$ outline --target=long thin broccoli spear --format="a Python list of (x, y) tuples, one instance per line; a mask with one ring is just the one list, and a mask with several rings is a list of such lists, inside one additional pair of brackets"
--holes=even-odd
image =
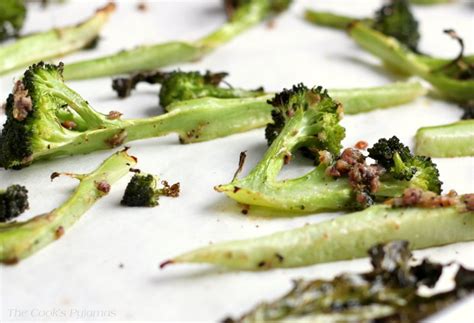
[(111, 13), (115, 11), (115, 5), (111, 2), (97, 11), (94, 16), (79, 25), (56, 29), (45, 32), (37, 33), (23, 37), (11, 44), (0, 47), (0, 75), (21, 67), (47, 59), (62, 56), (86, 47), (95, 41), (98, 37), (100, 31), (104, 25), (108, 20)]
[(237, 6), (230, 18), (230, 20), (214, 32), (202, 38), (192, 42), (176, 41), (153, 45), (141, 46), (134, 49), (121, 51), (115, 54), (85, 61), (82, 61), (68, 65), (65, 71), (65, 79), (84, 79), (115, 75), (154, 69), (178, 63), (184, 62), (195, 61), (214, 50), (217, 47), (229, 41), (243, 32), (261, 22), (273, 13), (285, 10), (289, 5), (292, 0), (285, 0), (281, 1), (273, 0), (249, 0), (245, 1), (233, 1)]
[(450, 124), (438, 126), (425, 127), (418, 129), (416, 136), (416, 153), (427, 156), (438, 157), (449, 157), (474, 156), (474, 119), (469, 120), (463, 120)]
[[(25, 222), (13, 222), (4, 224), (0, 224), (0, 262), (7, 263), (14, 263), (33, 254), (44, 247), (58, 239), (98, 200), (109, 192), (111, 185), (127, 174), (130, 168), (136, 164), (136, 158), (127, 154), (126, 149), (114, 154), (106, 160), (95, 170), (89, 174), (79, 175), (69, 175), (77, 179), (81, 182), (67, 201), (57, 208), (50, 212), (42, 215), (37, 216)], [(61, 174), (55, 173), (51, 176), (53, 178)]]
[(467, 211), (463, 205), (440, 208), (422, 208), (418, 207), (400, 208), (395, 208), (385, 205), (376, 205), (362, 211), (338, 217), (332, 220), (306, 226), (296, 229), (247, 240), (225, 242), (207, 246), (173, 258), (163, 263), (161, 267), (176, 263), (207, 263), (242, 270), (261, 270), (274, 268), (307, 266), (313, 264), (352, 259), (364, 257), (368, 248), (375, 244), (399, 239), (409, 241), (413, 249), (419, 249), (466, 241), (474, 240), (474, 211)]
[[(171, 133), (178, 133), (182, 143), (187, 143), (205, 141), (261, 127), (272, 121), (271, 114), (271, 106), (266, 103), (274, 95), (265, 95), (255, 98), (220, 99), (216, 98), (203, 98), (179, 102), (166, 107), (169, 112), (152, 118), (128, 120), (120, 120), (119, 114), (105, 115), (94, 110), (85, 99), (64, 84), (61, 74), (61, 67), (40, 64), (30, 67), (25, 73), (24, 79), (18, 82), (6, 105), (7, 120), (0, 136), (0, 166), (7, 168), (24, 167), (37, 160), (69, 155), (89, 153), (97, 150), (108, 149), (129, 141), (161, 136)], [(354, 93), (339, 91), (340, 99), (346, 98), (348, 105), (365, 109), (373, 105), (383, 105), (388, 101), (395, 103), (411, 97), (422, 90), (419, 85), (393, 85), (401, 90), (398, 97), (390, 88), (378, 88), (372, 93), (370, 89), (363, 96), (360, 89)]]

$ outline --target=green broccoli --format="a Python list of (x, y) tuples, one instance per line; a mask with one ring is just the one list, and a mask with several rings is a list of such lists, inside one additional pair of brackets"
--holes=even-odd
[(388, 36), (393, 37), (410, 49), (416, 52), (418, 47), (420, 36), (418, 29), (418, 23), (411, 11), (408, 0), (392, 0), (387, 4), (382, 6), (375, 14), (373, 18), (357, 18), (338, 15), (332, 13), (315, 11), (308, 9), (305, 13), (306, 20), (316, 24), (328, 27), (340, 29), (345, 29), (349, 27), (352, 22), (360, 21), (372, 28)]
[[(464, 44), (461, 38), (452, 30), (444, 31), (458, 41), (461, 48), (460, 53), (454, 60), (432, 57), (418, 53), (415, 45), (419, 37), (416, 20), (409, 14), (409, 9), (406, 0), (394, 0), (390, 6), (405, 6), (404, 11), (381, 9), (375, 23), (369, 23), (365, 20), (360, 20), (324, 13), (315, 12), (308, 10), (306, 17), (309, 21), (327, 26), (337, 26), (348, 30), (351, 37), (363, 48), (381, 59), (389, 66), (408, 75), (416, 75), (426, 80), (444, 96), (449, 99), (462, 104), (474, 100), (474, 56), (464, 56)], [(391, 34), (388, 29), (398, 31), (400, 35)], [(402, 17), (398, 14), (403, 12)]]
[(175, 71), (168, 73), (157, 72), (152, 72), (138, 73), (128, 78), (118, 78), (113, 80), (113, 88), (121, 98), (128, 97), (137, 84), (141, 82), (145, 82), (151, 84), (161, 84), (160, 94), (159, 92), (160, 103), (164, 108), (173, 103), (188, 100), (206, 97), (223, 98), (238, 98), (255, 97), (264, 95), (263, 88), (252, 90), (248, 90), (220, 87), (220, 85), (228, 74), (223, 72), (219, 73), (212, 73), (208, 71), (204, 74), (196, 71), (189, 72)]
[(19, 185), (12, 185), (4, 190), (0, 190), (0, 222), (5, 222), (10, 220), (22, 214), (25, 210), (29, 208), (28, 197), (28, 193), (27, 189), (23, 186)]
[(68, 65), (65, 70), (65, 79), (84, 79), (102, 77), (142, 71), (147, 71), (166, 66), (184, 62), (195, 61), (201, 58), (245, 31), (270, 17), (287, 9), (291, 3), (291, 0), (235, 0), (226, 2), (226, 7), (231, 14), (228, 22), (210, 34), (195, 41), (189, 42), (177, 41), (139, 47), (134, 49), (126, 50), (104, 57), (79, 62)]
[(22, 80), (17, 81), (13, 93), (7, 98), (6, 109), (7, 118), (0, 136), (0, 166), (6, 168), (19, 168), (27, 166), (33, 162), (42, 159), (88, 153), (98, 150), (112, 148), (129, 141), (165, 135), (171, 133), (178, 133), (182, 143), (188, 143), (209, 140), (263, 126), (269, 122), (269, 109), (266, 102), (270, 96), (264, 96), (259, 98), (229, 99), (206, 98), (181, 102), (166, 114), (145, 119), (120, 120), (120, 113), (113, 111), (107, 115), (97, 112), (81, 96), (65, 85), (62, 76), (62, 63), (58, 66), (40, 63), (30, 67), (25, 73)]
[[(226, 88), (220, 86), (228, 74), (223, 72), (217, 73), (212, 73), (208, 71), (204, 74), (197, 71), (188, 72), (176, 71), (165, 73), (157, 71), (134, 74), (127, 78), (116, 78), (111, 85), (121, 98), (129, 96), (138, 83), (143, 82), (154, 84), (158, 83), (162, 84), (159, 94), (161, 105), (167, 112), (180, 105), (179, 102), (202, 98), (252, 98), (256, 101), (262, 102), (272, 97), (273, 93), (265, 93), (262, 88), (250, 90), (230, 87)], [(426, 89), (418, 82), (397, 82), (388, 85), (368, 88), (334, 89), (329, 90), (332, 96), (344, 105), (344, 114), (354, 114), (368, 112), (376, 109), (392, 107), (409, 102), (426, 93)], [(268, 109), (268, 115), (272, 110), (269, 104)]]
[(206, 263), (233, 269), (258, 271), (279, 268), (291, 268), (365, 257), (367, 249), (376, 244), (399, 239), (408, 241), (414, 250), (446, 245), (474, 240), (474, 194), (457, 195), (453, 190), (446, 195), (442, 195), (416, 188), (407, 188), (401, 196), (391, 199), (382, 204), (373, 205), (363, 210), (339, 216), (329, 220), (306, 225), (301, 227), (245, 240), (225, 241), (195, 249), (162, 262), (161, 268), (174, 264), (187, 263)]
[[(50, 212), (37, 216), (29, 220), (22, 222), (0, 223), (0, 262), (12, 264), (17, 262), (33, 254), (44, 247), (60, 238), (96, 201), (109, 193), (111, 185), (127, 174), (130, 168), (134, 166), (137, 161), (135, 157), (128, 155), (126, 149), (114, 154), (103, 162), (97, 169), (88, 174), (64, 174), (79, 180), (80, 183), (67, 201)], [(52, 173), (51, 180), (61, 175), (60, 173)]]
[(13, 36), (17, 36), (23, 25), (25, 20), (26, 14), (26, 8), (23, 0), (2, 0), (0, 3), (0, 42), (5, 39)]
[(179, 197), (180, 183), (169, 185), (167, 181), (161, 181), (163, 187), (157, 189), (157, 179), (155, 176), (148, 174), (136, 173), (132, 178), (128, 184), (121, 202), (122, 205), (136, 207), (134, 206), (145, 207), (154, 207), (158, 205), (158, 200), (160, 196)]
[[(242, 204), (263, 206), (277, 209), (310, 212), (326, 210), (340, 210), (367, 206), (377, 201), (401, 195), (405, 189), (413, 187), (440, 193), (441, 184), (436, 166), (429, 158), (414, 156), (395, 138), (388, 140), (382, 139), (370, 149), (370, 155), (378, 164), (367, 165), (365, 156), (357, 150), (348, 148), (339, 156), (342, 147), (341, 142), (344, 137), (344, 128), (339, 125), (342, 108), (321, 87), (309, 89), (301, 84), (276, 95), (271, 102), (274, 107), (272, 114), (274, 122), (266, 127), (266, 137), (270, 146), (261, 160), (246, 177), (238, 179), (236, 175), (230, 184), (216, 186), (216, 190), (224, 193)], [(304, 154), (319, 163), (314, 169), (301, 177), (282, 180), (276, 178), (285, 164), (289, 163), (296, 150), (303, 150)]]
[[(75, 51), (82, 49), (86, 49), (97, 42), (100, 32), (102, 28), (108, 20), (110, 15), (114, 12), (116, 7), (112, 2), (97, 10), (95, 14), (87, 20), (77, 25), (60, 28), (55, 28), (48, 31), (31, 34), (23, 37), (10, 44), (0, 47), (0, 75), (16, 69), (21, 68), (46, 59), (64, 56)], [(0, 0), (0, 39), (1, 37), (1, 16), (3, 12), (1, 6), (12, 0)]]
[(343, 273), (330, 280), (317, 279), (313, 280), (306, 280), (300, 279), (293, 282), (293, 288), (286, 294), (273, 301), (261, 303), (237, 319), (227, 318), (223, 322), (232, 323), (275, 322), (419, 322), (444, 309), (448, 308), (457, 302), (466, 299), (474, 293), (474, 271), (459, 266), (454, 277), (454, 287), (447, 291), (437, 292), (432, 295), (424, 295), (420, 288), (433, 288), (449, 265), (444, 265), (425, 259), (417, 266), (409, 262), (413, 260), (407, 241), (394, 241), (373, 246), (368, 251), (372, 267), (372, 271), (361, 273)]
[(474, 120), (463, 120), (446, 125), (425, 127), (418, 129), (415, 138), (415, 149), (418, 154), (435, 157), (451, 157), (474, 156)]

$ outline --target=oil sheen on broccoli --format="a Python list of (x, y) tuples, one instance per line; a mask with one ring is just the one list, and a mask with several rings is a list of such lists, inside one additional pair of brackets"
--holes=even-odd
[[(409, 150), (395, 137), (388, 140), (382, 139), (369, 150), (369, 157), (375, 160), (376, 164), (368, 165), (365, 156), (358, 150), (347, 148), (340, 154), (342, 146), (341, 142), (344, 137), (344, 128), (339, 124), (341, 107), (320, 87), (310, 89), (300, 84), (275, 96), (271, 102), (274, 107), (272, 114), (274, 122), (266, 127), (266, 137), (270, 146), (261, 160), (244, 178), (234, 178), (230, 184), (216, 186), (216, 190), (243, 204), (263, 206), (276, 209), (309, 212), (328, 210), (341, 210), (368, 206), (378, 201), (401, 195), (406, 188), (416, 187), (437, 193), (441, 193), (441, 184), (437, 168), (430, 158), (412, 155)], [(302, 177), (280, 180), (277, 177), (284, 165), (290, 163), (292, 158), (299, 149), (304, 155), (313, 159), (318, 165)]]

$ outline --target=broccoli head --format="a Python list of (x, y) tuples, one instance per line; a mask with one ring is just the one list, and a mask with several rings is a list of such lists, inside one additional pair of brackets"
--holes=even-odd
[(418, 23), (416, 19), (413, 15), (410, 9), (410, 5), (408, 0), (391, 0), (389, 4), (385, 5), (377, 11), (375, 17), (372, 27), (377, 30), (388, 36), (394, 37), (395, 38), (413, 51), (417, 52), (417, 49), (420, 36), (418, 29)]
[(16, 36), (19, 32), (23, 25), (26, 15), (26, 8), (23, 0), (2, 0), (0, 3), (0, 41), (12, 36)]
[(30, 164), (33, 159), (39, 158), (43, 155), (54, 155), (56, 149), (61, 150), (79, 136), (85, 129), (97, 129), (106, 124), (108, 119), (91, 109), (87, 102), (65, 85), (62, 78), (62, 63), (58, 66), (40, 63), (30, 67), (25, 73), (23, 79), (16, 83), (12, 94), (7, 98), (6, 109), (7, 120), (0, 136), (0, 166), (7, 168), (20, 168)]
[(23, 186), (19, 185), (11, 185), (5, 190), (0, 190), (0, 222), (5, 222), (10, 220), (22, 214), (25, 210), (29, 208), (28, 197), (28, 193), (27, 189)]
[(268, 124), (265, 130), (265, 135), (269, 146), (277, 138), (288, 123), (292, 123), (296, 119), (303, 124), (295, 130), (294, 136), (298, 138), (297, 146), (312, 157), (318, 156), (318, 152), (323, 150), (328, 151), (334, 155), (338, 155), (342, 146), (341, 142), (345, 135), (345, 129), (338, 124), (342, 117), (342, 106), (331, 98), (326, 91), (321, 87), (315, 87), (311, 89), (302, 84), (298, 84), (289, 89), (285, 89), (268, 102), (273, 106), (272, 115), (273, 123)]
[(163, 187), (157, 189), (157, 179), (154, 175), (137, 173), (132, 178), (127, 186), (121, 202), (122, 205), (134, 207), (154, 207), (158, 205), (158, 200), (160, 196), (178, 197), (179, 195), (180, 184), (176, 183), (170, 186), (167, 181), (161, 181)]
[(411, 154), (409, 148), (400, 143), (399, 139), (395, 136), (389, 139), (380, 139), (373, 147), (368, 149), (369, 156), (385, 168), (387, 172), (384, 176), (390, 176), (397, 180), (406, 181), (412, 186), (437, 193), (441, 193), (441, 189), (442, 183), (439, 178), (439, 171), (436, 166), (429, 157), (415, 155)]

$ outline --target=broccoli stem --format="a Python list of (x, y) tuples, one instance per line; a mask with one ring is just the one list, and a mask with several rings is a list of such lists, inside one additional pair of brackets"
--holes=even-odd
[(98, 150), (109, 149), (124, 143), (136, 140), (162, 136), (172, 133), (178, 133), (182, 143), (188, 143), (204, 141), (264, 126), (271, 121), (270, 112), (271, 108), (266, 102), (271, 96), (265, 95), (258, 98), (228, 99), (205, 98), (185, 101), (175, 104), (168, 113), (152, 118), (124, 120), (107, 120), (103, 117), (103, 126), (97, 126), (95, 130), (89, 130), (83, 133), (76, 133), (72, 131), (72, 139), (67, 145), (61, 144), (57, 146), (51, 144), (49, 149), (41, 151), (32, 155), (33, 160), (46, 159), (55, 157), (89, 153)]
[(81, 181), (68, 200), (59, 207), (48, 213), (37, 216), (25, 222), (16, 222), (4, 224), (0, 224), (0, 262), (9, 263), (14, 263), (31, 255), (52, 242), (56, 240), (80, 218), (97, 200), (106, 195), (110, 186), (128, 173), (130, 168), (136, 164), (136, 159), (128, 155), (125, 150), (114, 154), (102, 163), (96, 170), (89, 174), (85, 175), (72, 175)]
[(429, 209), (417, 208), (394, 208), (384, 205), (377, 205), (364, 210), (327, 221), (254, 239), (225, 242), (201, 248), (171, 259), (163, 264), (184, 263), (207, 263), (242, 270), (260, 270), (274, 268), (283, 268), (304, 266), (321, 263), (365, 257), (367, 249), (376, 244), (394, 240), (407, 240), (413, 249), (420, 249), (465, 241), (474, 240), (474, 212), (462, 212), (455, 207)]
[(418, 97), (427, 93), (426, 89), (418, 82), (398, 82), (384, 86), (367, 88), (345, 89), (335, 89), (329, 90), (330, 95), (343, 104), (345, 114), (357, 114), (371, 111), (375, 109), (387, 108), (407, 103), (412, 101)]
[(363, 19), (341, 15), (335, 14), (330, 12), (318, 11), (307, 9), (304, 16), (306, 20), (314, 24), (326, 27), (344, 30), (354, 21), (359, 21), (370, 22), (372, 19)]
[(147, 46), (142, 46), (135, 49), (127, 50), (111, 55), (70, 64), (64, 69), (64, 77), (69, 80), (94, 78), (156, 69), (166, 66), (184, 62), (196, 61), (215, 49), (217, 47), (229, 41), (238, 35), (262, 21), (269, 14), (270, 8), (269, 0), (259, 1), (250, 1), (237, 10), (231, 20), (212, 33), (194, 42), (171, 42)]
[(416, 137), (416, 154), (434, 157), (449, 157), (474, 156), (474, 120), (464, 120), (461, 121), (445, 125), (420, 128), (417, 132)]
[(110, 15), (115, 9), (115, 5), (111, 3), (96, 11), (95, 15), (86, 21), (76, 26), (72, 26), (59, 29), (53, 29), (49, 31), (30, 35), (19, 39), (12, 44), (0, 47), (0, 75), (21, 67), (47, 59), (62, 56), (86, 47), (92, 43), (98, 36), (101, 29), (108, 20)]

